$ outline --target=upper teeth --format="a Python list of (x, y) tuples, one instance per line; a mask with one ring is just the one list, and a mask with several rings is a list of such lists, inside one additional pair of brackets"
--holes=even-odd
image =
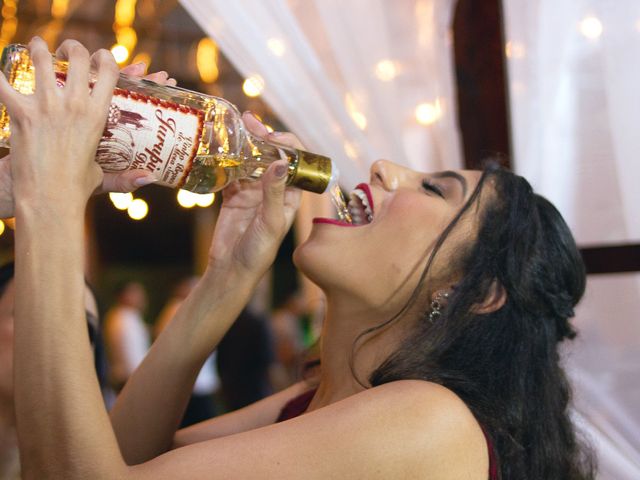
[(357, 189), (351, 192), (348, 207), (352, 217), (353, 223), (359, 225), (373, 222), (373, 212), (369, 202), (369, 200), (365, 192), (359, 189)]

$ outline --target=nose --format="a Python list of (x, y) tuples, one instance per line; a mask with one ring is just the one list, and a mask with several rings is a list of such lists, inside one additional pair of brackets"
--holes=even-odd
[(380, 186), (388, 191), (395, 191), (403, 185), (406, 184), (415, 173), (414, 171), (410, 169), (387, 160), (378, 160), (371, 165), (370, 172), (370, 184)]

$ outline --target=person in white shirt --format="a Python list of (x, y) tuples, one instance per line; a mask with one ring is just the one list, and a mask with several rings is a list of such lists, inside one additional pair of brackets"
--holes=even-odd
[(150, 346), (150, 335), (143, 318), (143, 313), (146, 307), (147, 297), (144, 287), (138, 282), (131, 281), (124, 284), (117, 291), (117, 297), (116, 304), (106, 313), (104, 331), (109, 364), (109, 373), (110, 383), (116, 392), (120, 391), (128, 379), (144, 358)]

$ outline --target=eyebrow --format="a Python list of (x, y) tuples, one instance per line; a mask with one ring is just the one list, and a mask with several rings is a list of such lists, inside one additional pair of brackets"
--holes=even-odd
[(460, 182), (462, 189), (463, 193), (463, 197), (466, 197), (467, 191), (467, 182), (465, 178), (457, 172), (448, 170), (446, 171), (440, 172), (433, 174), (433, 177), (438, 178), (452, 178)]

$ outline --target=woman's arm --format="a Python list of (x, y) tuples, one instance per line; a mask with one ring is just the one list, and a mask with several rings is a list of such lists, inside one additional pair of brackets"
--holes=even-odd
[(301, 381), (283, 390), (243, 408), (179, 430), (174, 437), (172, 449), (180, 448), (192, 444), (236, 434), (266, 426), (275, 423), (285, 405), (291, 400), (307, 391), (312, 387), (305, 381)]
[[(103, 177), (93, 159), (115, 81), (115, 63), (105, 51), (96, 58), (99, 79), (91, 93), (86, 90), (89, 62), (87, 51), (76, 42), (66, 42), (58, 54), (71, 57), (68, 81), (63, 89), (56, 88), (50, 58), (43, 41), (36, 39), (30, 44), (36, 71), (36, 93), (26, 98), (2, 82), (2, 101), (9, 107), (14, 127), (14, 159), (12, 167), (21, 233), (17, 239), (17, 315), (22, 326), (16, 329), (17, 374), (16, 395), (19, 400), (18, 417), (22, 419), (21, 440), (28, 452), (25, 471), (40, 475), (50, 467), (54, 471), (82, 471), (84, 461), (74, 462), (74, 452), (90, 452), (100, 444), (105, 452), (97, 457), (119, 468), (112, 428), (104, 429), (105, 416), (90, 366), (88, 345), (81, 342), (77, 324), (84, 324), (81, 297), (83, 247), (82, 243), (83, 215), (87, 198)], [(148, 458), (169, 447), (197, 370), (243, 307), (258, 280), (272, 262), (278, 246), (292, 222), (300, 192), (285, 191), (287, 165), (280, 161), (267, 170), (261, 182), (248, 185), (236, 185), (224, 192), (225, 200), (212, 246), (210, 265), (195, 293), (187, 300), (127, 390), (113, 417), (128, 457)], [(41, 442), (34, 432), (44, 435), (51, 442)], [(31, 349), (42, 353), (35, 358), (27, 353)], [(37, 402), (32, 394), (41, 386)], [(71, 412), (81, 411), (79, 422)], [(92, 434), (91, 425), (98, 427)]]
[[(203, 276), (189, 296), (181, 305), (174, 317), (155, 342), (146, 358), (125, 386), (111, 412), (112, 422), (124, 456), (128, 464), (140, 463), (167, 451), (174, 442), (174, 435), (182, 417), (198, 372), (206, 359), (215, 348), (247, 303), (255, 287), (272, 263), (282, 240), (290, 227), (299, 203), (300, 191), (285, 189), (286, 165), (273, 164), (264, 175), (261, 181), (232, 185), (223, 192), (224, 201), (216, 225), (209, 256), (209, 265)], [(259, 426), (271, 415), (269, 411), (261, 412), (262, 406), (215, 422), (218, 427), (209, 425), (205, 432), (235, 431)], [(265, 127), (248, 114), (244, 118), (246, 125), (258, 136), (269, 135)], [(279, 142), (300, 148), (299, 142), (290, 133), (278, 137)], [(276, 175), (279, 166), (283, 169), (280, 176)]]
[[(101, 170), (93, 160), (119, 70), (108, 51), (101, 51), (92, 57), (76, 42), (65, 42), (58, 53), (71, 60), (66, 86), (62, 90), (56, 86), (51, 57), (42, 39), (34, 39), (30, 46), (36, 74), (36, 92), (29, 97), (21, 95), (11, 88), (4, 77), (0, 78), (0, 99), (8, 108), (12, 121), (12, 150), (11, 170), (16, 201), (15, 349), (14, 372), (15, 406), (24, 478), (107, 478), (107, 465), (118, 465), (120, 454), (106, 412), (99, 407), (102, 402), (99, 386), (92, 366), (93, 360), (87, 337), (84, 310), (83, 245), (84, 211), (87, 199), (101, 181)], [(90, 63), (95, 65), (99, 77), (92, 91), (87, 90)], [(97, 453), (98, 470), (94, 470), (89, 455), (77, 458), (77, 452)]]

